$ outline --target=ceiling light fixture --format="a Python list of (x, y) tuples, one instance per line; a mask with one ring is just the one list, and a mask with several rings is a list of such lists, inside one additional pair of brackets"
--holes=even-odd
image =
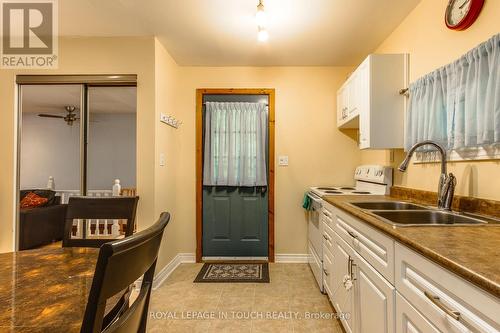
[(268, 40), (269, 39), (269, 35), (266, 29), (264, 28), (260, 28), (259, 26), (258, 35), (258, 40), (262, 42), (264, 42)]
[(259, 27), (264, 27), (266, 24), (266, 18), (267, 20), (266, 14), (264, 10), (264, 6), (262, 2), (262, 0), (260, 0), (258, 5), (257, 6), (256, 20)]
[(267, 20), (266, 14), (264, 10), (264, 6), (262, 2), (262, 0), (259, 0), (259, 4), (257, 6), (256, 20), (258, 28), (258, 40), (262, 42), (268, 41), (269, 35), (265, 27)]

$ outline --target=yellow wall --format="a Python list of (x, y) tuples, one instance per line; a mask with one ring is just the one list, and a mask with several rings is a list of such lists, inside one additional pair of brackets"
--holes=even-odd
[[(494, 0), (487, 0), (476, 23), (467, 30), (459, 32), (448, 30), (444, 23), (444, 14), (448, 0), (423, 0), (387, 39), (377, 48), (376, 53), (395, 53), (404, 52), (410, 54), (410, 80), (413, 81), (419, 77), (433, 70), (454, 60), (473, 47), (500, 32), (500, 1)], [(449, 164), (449, 171), (454, 173), (458, 178), (457, 194), (500, 200), (500, 192), (499, 161), (479, 161), (475, 162), (457, 162)], [(439, 164), (415, 165), (411, 164), (406, 173), (395, 172), (395, 184), (407, 187), (436, 191), (439, 171)], [(362, 153), (362, 163), (390, 163), (390, 153), (383, 151), (368, 151)], [(404, 156), (403, 152), (398, 150), (395, 154), (395, 165), (402, 160)]]
[(178, 147), (178, 155), (176, 223), (182, 223), (184, 228), (175, 234), (179, 239), (179, 252), (195, 252), (195, 93), (197, 88), (276, 88), (276, 158), (280, 155), (289, 155), (289, 167), (276, 167), (276, 205), (275, 209), (276, 253), (306, 253), (307, 227), (301, 203), (304, 192), (310, 185), (347, 184), (352, 183), (354, 169), (360, 160), (360, 153), (354, 141), (336, 129), (336, 92), (352, 68), (312, 67), (219, 67), (215, 68), (197, 67), (180, 67), (180, 75), (177, 83), (176, 102), (178, 115), (184, 123), (179, 130)]
[[(195, 93), (197, 88), (276, 88), (276, 156), (289, 155), (289, 167), (276, 167), (276, 254), (306, 253), (307, 226), (301, 202), (304, 191), (309, 185), (350, 184), (355, 166), (362, 163), (396, 164), (404, 154), (396, 150), (394, 163), (388, 151), (359, 151), (354, 140), (336, 129), (336, 92), (352, 68), (337, 67), (179, 67), (160, 43), (154, 38), (63, 38), (60, 42), (60, 68), (55, 71), (0, 71), (0, 185), (0, 252), (12, 250), (12, 222), (14, 218), (15, 75), (23, 73), (63, 74), (126, 73), (138, 74), (138, 126), (137, 179), (140, 198), (138, 217), (140, 230), (152, 223), (162, 211), (171, 211), (172, 219), (166, 230), (158, 265), (159, 270), (178, 253), (195, 253)], [(443, 14), (447, 0), (423, 0), (392, 34), (377, 48), (377, 53), (406, 52), (411, 53), (411, 80), (449, 62), (500, 30), (500, 24), (494, 13), (500, 12), (500, 1), (488, 0), (477, 24), (464, 32), (447, 31), (443, 23)], [(458, 176), (458, 193), (488, 198), (499, 199), (500, 177), (490, 177), (498, 172), (499, 162), (451, 163), (450, 170)], [(412, 165), (404, 176), (396, 172), (396, 184), (435, 191), (438, 172), (438, 165)], [(160, 112), (175, 116), (184, 122), (177, 131), (158, 121)], [(159, 167), (159, 155), (163, 151), (167, 160), (164, 167)]]
[[(314, 67), (229, 67), (223, 68), (179, 67), (160, 43), (152, 38), (64, 38), (60, 40), (60, 66), (59, 70), (31, 71), (1, 70), (0, 75), (0, 146), (2, 159), (0, 174), (4, 175), (0, 184), (0, 252), (12, 251), (12, 229), (14, 217), (15, 105), (15, 74), (107, 74), (111, 73), (138, 74), (137, 186), (140, 197), (138, 216), (139, 230), (156, 221), (161, 211), (172, 212), (172, 219), (166, 230), (157, 269), (163, 268), (177, 253), (195, 253), (195, 93), (197, 88), (276, 88), (276, 155), (289, 155), (290, 166), (276, 168), (276, 253), (306, 253), (306, 222), (301, 203), (304, 190), (312, 184), (351, 184), (354, 168), (360, 161), (360, 153), (354, 141), (336, 129), (335, 117), (336, 91), (352, 68)], [(160, 112), (175, 116), (184, 122), (177, 131), (158, 121)], [(165, 167), (159, 167), (159, 155), (162, 151), (166, 155)]]
[[(172, 260), (179, 251), (179, 239), (178, 234), (182, 234), (185, 223), (177, 216), (177, 205), (183, 201), (178, 198), (176, 191), (178, 144), (179, 131), (159, 121), (161, 112), (168, 115), (176, 115), (175, 101), (176, 99), (176, 88), (178, 77), (178, 66), (170, 56), (163, 46), (156, 39), (155, 44), (155, 97), (156, 105), (155, 120), (156, 134), (155, 157), (155, 210), (154, 215), (156, 219), (162, 212), (166, 211), (171, 214), (172, 218), (165, 230), (157, 265), (158, 271)], [(165, 166), (160, 166), (159, 157), (161, 153), (165, 154), (166, 160)]]
[(122, 38), (60, 38), (59, 70), (0, 70), (0, 187), (0, 252), (13, 251), (13, 232), (15, 188), (15, 122), (16, 116), (15, 103), (15, 74), (138, 74), (137, 101), (137, 187), (141, 197), (138, 210), (138, 216), (139, 228), (144, 223), (148, 223), (154, 219), (154, 177), (155, 111), (155, 50), (155, 41), (154, 37), (136, 38)]

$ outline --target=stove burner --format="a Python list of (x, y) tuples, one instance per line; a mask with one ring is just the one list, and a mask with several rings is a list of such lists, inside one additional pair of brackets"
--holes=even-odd
[(339, 189), (344, 190), (355, 190), (355, 188), (351, 187), (342, 187)]
[(354, 191), (350, 193), (359, 194), (371, 194), (370, 192), (366, 191)]
[(338, 189), (331, 187), (319, 187), (318, 190), (326, 190), (324, 191), (332, 190), (334, 191)]
[(325, 193), (330, 194), (342, 194), (342, 192), (338, 191), (330, 190), (326, 190)]

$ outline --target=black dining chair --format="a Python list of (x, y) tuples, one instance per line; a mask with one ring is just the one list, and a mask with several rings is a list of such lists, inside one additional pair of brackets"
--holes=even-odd
[[(149, 228), (124, 239), (117, 240), (101, 245), (92, 284), (81, 329), (81, 333), (130, 333), (134, 332), (144, 333), (146, 329), (149, 302), (157, 258), (164, 230), (170, 219), (170, 213), (162, 213), (158, 221)], [(105, 315), (106, 304), (109, 299), (118, 295), (124, 290), (130, 290), (130, 286), (142, 276), (141, 286), (138, 297), (129, 305), (129, 292), (125, 293), (117, 304)]]
[[(103, 244), (117, 238), (111, 238), (106, 236), (102, 236), (89, 235), (87, 224), (93, 220), (97, 220), (95, 226), (96, 234), (102, 223), (98, 220), (109, 220), (111, 225), (113, 220), (127, 220), (126, 224), (125, 237), (131, 236), (135, 229), (135, 221), (137, 205), (139, 196), (133, 197), (103, 197), (99, 198), (93, 197), (69, 197), (68, 206), (66, 212), (65, 223), (62, 246), (65, 247), (94, 247), (98, 248)], [(82, 220), (81, 231), (81, 237), (72, 237), (73, 233), (74, 220)]]

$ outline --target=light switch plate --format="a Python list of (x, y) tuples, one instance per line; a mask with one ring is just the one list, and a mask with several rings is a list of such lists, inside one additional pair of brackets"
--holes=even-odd
[(160, 153), (159, 160), (159, 165), (161, 166), (165, 166), (166, 162), (165, 155), (164, 153)]
[(288, 160), (288, 156), (286, 156), (282, 155), (284, 156), (279, 156), (278, 158), (278, 162), (279, 166), (288, 166), (289, 162)]

